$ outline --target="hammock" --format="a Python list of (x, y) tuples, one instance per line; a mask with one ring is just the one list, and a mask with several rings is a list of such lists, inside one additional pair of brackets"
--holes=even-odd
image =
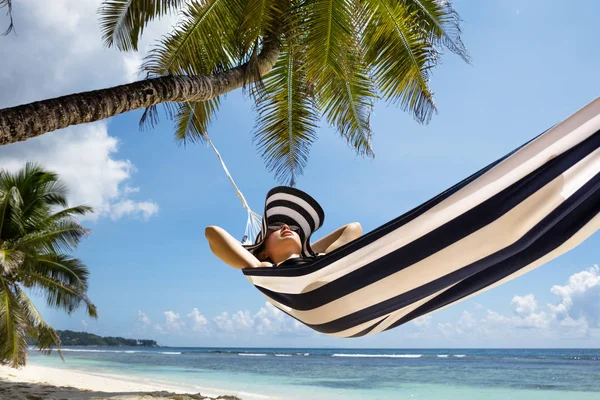
[(220, 162), (223, 169), (235, 190), (237, 196), (241, 199), (243, 208), (247, 211), (247, 220), (244, 235), (240, 242), (246, 245), (253, 243), (254, 240), (261, 230), (262, 226), (262, 220), (260, 215), (251, 210), (246, 200), (233, 179), (221, 155), (210, 138), (207, 132), (205, 132), (204, 136), (207, 142), (216, 154)]
[(338, 337), (358, 337), (385, 331), (509, 281), (534, 269), (575, 247), (600, 228), (600, 97), (551, 129), (420, 206), (308, 265), (291, 267), (243, 269), (243, 273), (274, 306), (316, 331)]

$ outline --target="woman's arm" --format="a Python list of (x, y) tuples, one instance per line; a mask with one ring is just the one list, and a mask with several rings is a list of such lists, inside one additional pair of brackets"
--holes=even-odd
[(362, 228), (359, 222), (353, 222), (342, 227), (320, 239), (311, 245), (312, 249), (317, 253), (328, 253), (358, 238), (362, 233)]
[(254, 268), (264, 266), (273, 266), (269, 263), (260, 261), (240, 244), (241, 243), (234, 238), (222, 228), (215, 226), (210, 226), (205, 229), (205, 235), (209, 243), (212, 252), (225, 263), (237, 269), (250, 268)]

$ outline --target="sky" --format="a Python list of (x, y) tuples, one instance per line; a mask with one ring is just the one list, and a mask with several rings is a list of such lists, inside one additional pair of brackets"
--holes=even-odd
[[(58, 173), (70, 188), (69, 203), (93, 205), (95, 213), (81, 222), (92, 231), (75, 253), (91, 270), (89, 296), (98, 307), (99, 319), (92, 320), (79, 310), (70, 315), (47, 308), (41, 296), (34, 299), (47, 322), (57, 329), (68, 329), (105, 335), (153, 339), (165, 346), (424, 348), (429, 347), (600, 347), (600, 236), (598, 232), (575, 249), (518, 279), (385, 333), (356, 339), (338, 339), (314, 332), (273, 308), (240, 272), (222, 263), (210, 251), (203, 232), (207, 225), (219, 225), (241, 239), (247, 216), (212, 150), (201, 144), (181, 146), (174, 142), (172, 122), (163, 117), (155, 129), (139, 131), (140, 110), (103, 121), (71, 127), (21, 143), (0, 147), (0, 168), (14, 171), (33, 160)], [(430, 79), (438, 111), (428, 125), (421, 125), (395, 105), (377, 101), (372, 117), (374, 160), (357, 156), (330, 126), (322, 122), (306, 168), (296, 185), (316, 198), (326, 211), (325, 223), (314, 239), (347, 223), (358, 220), (366, 233), (420, 204), (554, 125), (600, 95), (597, 67), (600, 62), (596, 30), (599, 1), (579, 0), (576, 10), (563, 1), (535, 0), (475, 1), (457, 0), (454, 5), (462, 19), (463, 40), (473, 60), (470, 66), (451, 53), (445, 55)], [(16, 0), (13, 13), (17, 33), (0, 37), (0, 108), (67, 94), (133, 82), (147, 49), (177, 21), (175, 15), (154, 23), (146, 30), (139, 53), (123, 53), (103, 47), (96, 13), (100, 0)], [(279, 184), (265, 166), (252, 140), (255, 120), (251, 101), (239, 91), (227, 95), (209, 133), (250, 206), (260, 214), (266, 191)]]

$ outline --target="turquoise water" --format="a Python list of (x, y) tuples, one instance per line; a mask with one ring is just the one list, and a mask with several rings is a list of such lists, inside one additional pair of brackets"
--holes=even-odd
[(243, 398), (319, 399), (442, 399), (541, 400), (600, 399), (600, 349), (462, 349), (406, 349), (254, 349), (176, 348), (83, 348), (69, 347), (64, 349), (65, 363), (56, 356), (43, 356), (31, 351), (30, 364), (98, 373), (126, 375), (181, 385), (215, 389), (233, 394), (244, 393)]

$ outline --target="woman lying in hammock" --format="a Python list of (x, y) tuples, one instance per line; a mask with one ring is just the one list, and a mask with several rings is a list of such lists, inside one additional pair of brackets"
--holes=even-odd
[(310, 245), (310, 235), (322, 226), (324, 218), (324, 212), (318, 203), (311, 197), (300, 190), (288, 187), (276, 187), (267, 194), (263, 216), (262, 229), (253, 245), (243, 245), (222, 228), (215, 226), (206, 227), (205, 233), (211, 249), (214, 254), (227, 264), (237, 269), (278, 266), (303, 265), (313, 262), (318, 257), (334, 250), (360, 237), (362, 230), (361, 225), (356, 222), (345, 225)]

